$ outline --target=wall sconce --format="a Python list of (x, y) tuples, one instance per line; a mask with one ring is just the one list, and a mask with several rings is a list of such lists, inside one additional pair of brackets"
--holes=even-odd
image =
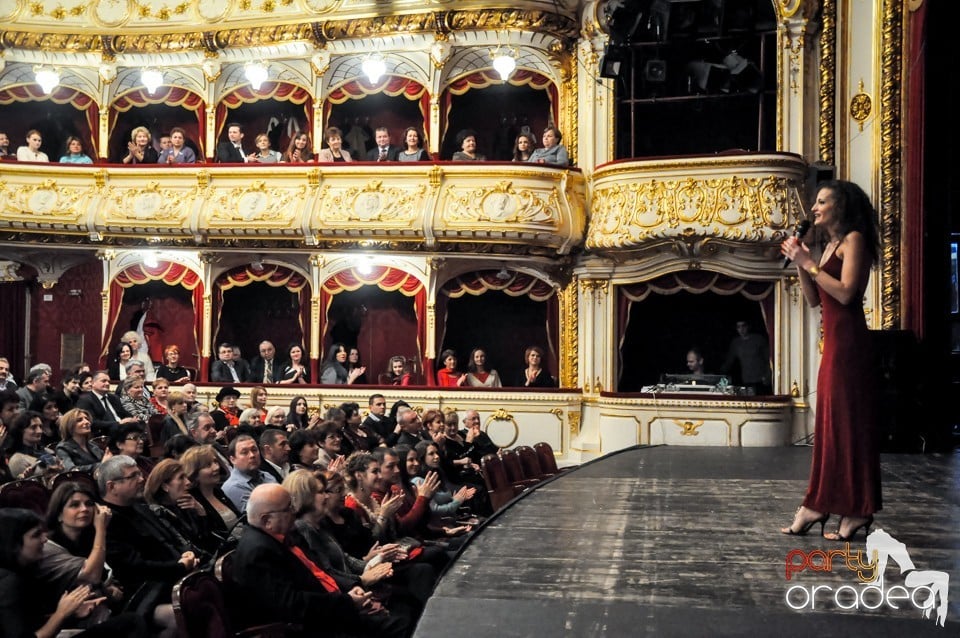
[(141, 80), (150, 95), (152, 95), (163, 83), (163, 73), (159, 70), (150, 68), (146, 68), (141, 71)]
[(143, 254), (143, 258), (142, 260), (145, 267), (152, 268), (156, 268), (158, 265), (158, 253), (155, 251), (148, 251)]
[(266, 64), (261, 62), (252, 62), (245, 65), (244, 70), (245, 76), (254, 90), (259, 90), (264, 82), (268, 79), (268, 69)]
[(517, 67), (516, 59), (518, 54), (516, 50), (510, 47), (506, 47), (498, 46), (497, 50), (491, 51), (492, 63), (494, 68), (500, 76), (501, 80), (506, 81)]
[(367, 256), (360, 256), (356, 263), (355, 269), (359, 274), (364, 275), (370, 275), (373, 271), (373, 267), (372, 260)]
[(40, 85), (44, 93), (50, 95), (58, 85), (60, 81), (60, 73), (56, 68), (39, 66), (34, 68), (35, 78), (36, 82)]
[(385, 61), (382, 55), (378, 53), (374, 53), (363, 60), (361, 68), (371, 84), (376, 84), (379, 80), (386, 72), (386, 66)]

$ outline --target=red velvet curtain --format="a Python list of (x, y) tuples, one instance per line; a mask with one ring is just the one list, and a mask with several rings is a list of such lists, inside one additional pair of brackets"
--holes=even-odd
[(429, 138), (430, 134), (429, 125), (430, 125), (429, 110), (430, 97), (425, 86), (411, 79), (395, 76), (386, 75), (373, 86), (364, 81), (356, 80), (348, 82), (334, 90), (328, 95), (323, 106), (324, 122), (328, 121), (333, 105), (341, 104), (350, 99), (361, 99), (367, 95), (382, 94), (392, 97), (403, 96), (410, 100), (419, 100), (421, 114), (423, 118), (424, 134)]
[[(282, 287), (290, 292), (298, 295), (299, 303), (299, 314), (298, 319), (304, 348), (308, 347), (310, 340), (310, 294), (309, 283), (305, 277), (289, 268), (274, 264), (264, 264), (263, 270), (255, 271), (248, 265), (236, 267), (218, 277), (215, 284), (216, 296), (215, 300), (214, 345), (218, 342), (223, 306), (223, 293), (235, 287), (244, 287), (256, 282), (261, 282), (275, 288)], [(310, 352), (311, 364), (315, 363), (317, 354)], [(285, 359), (287, 353), (278, 351), (278, 358)], [(284, 349), (281, 343), (278, 348)]]
[(45, 94), (40, 86), (36, 84), (28, 84), (19, 86), (8, 87), (0, 90), (0, 106), (16, 102), (50, 101), (57, 104), (69, 104), (78, 110), (83, 111), (88, 129), (88, 142), (84, 145), (91, 150), (90, 154), (93, 158), (96, 153), (99, 130), (99, 108), (95, 100), (90, 96), (78, 90), (58, 85), (50, 95)]
[[(149, 267), (139, 264), (128, 267), (119, 273), (110, 284), (108, 296), (108, 321), (104, 331), (100, 355), (100, 368), (105, 367), (111, 346), (111, 341), (126, 289), (136, 285), (141, 285), (151, 281), (160, 281), (171, 286), (180, 286), (192, 292), (194, 315), (194, 352), (200, 355), (200, 336), (202, 332), (203, 310), (203, 283), (200, 275), (183, 265), (174, 262), (160, 261), (156, 267)], [(184, 361), (190, 361), (189, 353), (185, 353)]]
[(178, 107), (195, 112), (197, 119), (197, 129), (187, 131), (188, 136), (195, 142), (199, 150), (198, 162), (205, 156), (204, 144), (205, 146), (204, 102), (201, 96), (186, 89), (172, 86), (160, 86), (152, 95), (144, 88), (135, 89), (115, 99), (110, 108), (108, 130), (111, 137), (116, 125), (119, 113), (126, 112), (135, 107), (142, 107), (153, 104), (162, 104), (167, 106)]
[[(426, 358), (424, 350), (426, 342), (426, 289), (420, 279), (400, 269), (386, 266), (376, 266), (371, 268), (369, 273), (361, 273), (355, 268), (345, 269), (328, 278), (321, 287), (320, 298), (323, 325), (321, 331), (321, 345), (325, 342), (329, 329), (329, 312), (334, 295), (347, 291), (355, 291), (364, 286), (374, 286), (386, 292), (398, 292), (407, 297), (412, 297), (417, 321), (416, 342), (422, 369), (428, 380), (432, 378), (432, 361)], [(367, 375), (368, 379), (376, 379), (379, 370), (368, 370)]]

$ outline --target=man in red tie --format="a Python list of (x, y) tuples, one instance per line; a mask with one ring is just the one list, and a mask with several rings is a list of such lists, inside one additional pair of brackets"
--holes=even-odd
[(281, 485), (270, 483), (257, 486), (248, 499), (246, 510), (249, 527), (244, 532), (233, 556), (233, 578), (237, 591), (228, 600), (247, 624), (265, 624), (279, 621), (299, 625), (304, 635), (329, 635), (402, 637), (408, 634), (408, 622), (401, 617), (388, 615), (371, 600), (370, 593), (358, 587), (343, 593), (334, 579), (291, 543), (287, 536), (294, 533), (295, 514), (289, 493)]

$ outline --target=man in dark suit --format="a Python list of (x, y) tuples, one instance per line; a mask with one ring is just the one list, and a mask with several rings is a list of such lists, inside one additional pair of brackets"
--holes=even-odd
[(269, 428), (261, 434), (258, 442), (262, 461), (260, 465), (261, 470), (270, 474), (276, 479), (278, 483), (282, 483), (290, 471), (289, 459), (290, 447), (285, 431), (274, 428)]
[(259, 356), (254, 358), (250, 365), (250, 377), (249, 381), (253, 383), (262, 383), (266, 384), (279, 382), (282, 375), (282, 371), (276, 358), (276, 350), (272, 342), (265, 340), (259, 344)]
[(378, 127), (375, 131), (375, 138), (377, 145), (368, 152), (366, 158), (369, 161), (398, 161), (400, 147), (391, 145), (390, 135), (387, 127)]
[(386, 614), (362, 587), (355, 587), (348, 592), (342, 592), (333, 578), (290, 542), (295, 518), (290, 494), (279, 484), (263, 484), (256, 487), (251, 494), (246, 509), (249, 526), (244, 532), (233, 556), (233, 585), (237, 590), (227, 592), (229, 598), (244, 617), (245, 624), (264, 624), (281, 621), (301, 626), (305, 634), (319, 635), (375, 636), (394, 637), (405, 636), (409, 628), (410, 619)]
[(231, 123), (227, 125), (227, 135), (228, 139), (219, 143), (217, 147), (216, 156), (216, 160), (221, 163), (244, 163), (247, 159), (247, 155), (242, 147), (243, 131), (241, 126), (236, 123)]
[(77, 402), (76, 407), (87, 411), (92, 416), (92, 427), (94, 436), (111, 435), (120, 424), (137, 422), (137, 418), (129, 414), (122, 405), (119, 397), (110, 392), (110, 381), (109, 374), (102, 370), (94, 373), (92, 391), (81, 394)]
[(231, 383), (240, 383), (250, 381), (250, 374), (249, 365), (242, 359), (234, 359), (234, 346), (229, 343), (220, 343), (218, 350), (218, 360), (211, 365), (210, 382)]

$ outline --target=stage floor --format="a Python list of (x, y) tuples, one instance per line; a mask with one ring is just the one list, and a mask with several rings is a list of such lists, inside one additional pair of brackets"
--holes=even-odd
[[(811, 448), (701, 448), (660, 446), (628, 449), (581, 466), (529, 492), (488, 522), (442, 578), (417, 627), (416, 638), (477, 637), (766, 636), (917, 636), (955, 636), (960, 622), (960, 455), (883, 455), (882, 466), (884, 507), (875, 524), (904, 545), (917, 570), (946, 573), (950, 579), (945, 628), (924, 617), (907, 596), (921, 605), (927, 591), (906, 582), (893, 558), (884, 571), (885, 600), (874, 589), (861, 594), (863, 585), (838, 554), (828, 570), (797, 570), (786, 580), (786, 559), (793, 549), (792, 564), (824, 565), (813, 550), (845, 550), (845, 544), (827, 541), (817, 533), (804, 537), (780, 535), (778, 528), (789, 523), (805, 491)], [(853, 556), (866, 545), (862, 530), (849, 549)], [(912, 577), (924, 581), (943, 576), (916, 572)], [(810, 610), (810, 589), (818, 587)]]

